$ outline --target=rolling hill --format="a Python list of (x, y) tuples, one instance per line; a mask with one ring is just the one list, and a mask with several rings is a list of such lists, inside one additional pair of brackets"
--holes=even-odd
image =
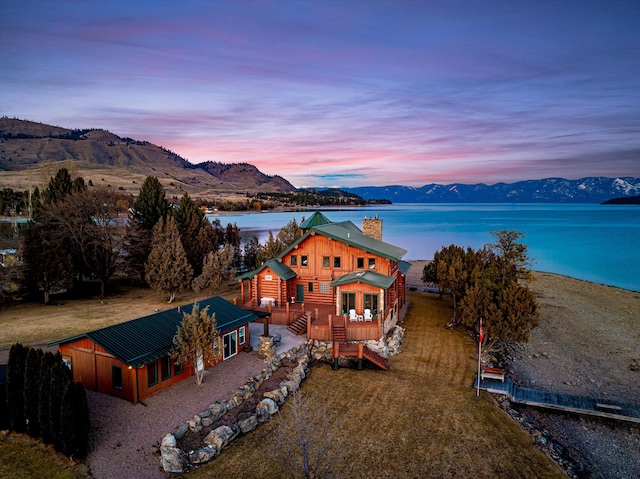
[(250, 164), (227, 164), (212, 162), (193, 164), (172, 151), (145, 141), (123, 138), (102, 129), (90, 129), (74, 130), (29, 121), (2, 117), (0, 121), (0, 187), (26, 190), (34, 186), (44, 187), (60, 168), (66, 167), (73, 176), (82, 176), (87, 182), (91, 180), (95, 184), (107, 184), (129, 193), (137, 194), (145, 176), (157, 176), (164, 186), (168, 196), (180, 196), (187, 191), (191, 196), (204, 198), (221, 195), (233, 195), (262, 192), (293, 192), (297, 189), (282, 177), (266, 175)]

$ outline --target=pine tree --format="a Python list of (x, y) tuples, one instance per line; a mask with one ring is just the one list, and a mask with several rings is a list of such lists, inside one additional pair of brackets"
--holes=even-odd
[(171, 215), (175, 220), (187, 258), (196, 276), (200, 275), (204, 258), (213, 248), (213, 244), (215, 237), (212, 226), (205, 216), (203, 211), (197, 206), (186, 192), (180, 200), (178, 207), (172, 211)]
[(210, 293), (216, 292), (225, 281), (227, 281), (235, 275), (235, 271), (231, 267), (233, 259), (234, 251), (232, 246), (228, 244), (225, 247), (217, 251), (210, 252), (205, 258), (202, 269), (202, 274), (193, 280), (193, 289), (197, 292), (205, 290)]
[(42, 349), (35, 349), (31, 348), (28, 352), (25, 367), (24, 391), (23, 392), (25, 417), (26, 423), (26, 430), (29, 435), (33, 437), (39, 437), (40, 433), (39, 412), (39, 399), (41, 383), (40, 373), (43, 354)]
[(152, 289), (167, 294), (169, 304), (175, 299), (176, 294), (189, 288), (193, 277), (193, 271), (188, 261), (182, 245), (176, 225), (173, 218), (169, 217), (166, 222), (160, 220), (153, 230), (152, 249), (145, 266), (146, 274), (145, 279)]
[(24, 401), (24, 391), (25, 369), (27, 356), (30, 348), (26, 347), (19, 343), (15, 343), (11, 348), (9, 354), (7, 368), (7, 380), (6, 387), (8, 416), (11, 429), (17, 432), (24, 432), (26, 427)]
[(248, 242), (243, 245), (243, 251), (242, 270), (247, 271), (252, 271), (258, 267), (258, 256), (260, 249), (260, 244), (257, 236), (253, 236)]
[[(193, 367), (197, 385), (201, 385), (203, 379), (205, 367), (208, 363), (220, 357), (222, 353), (220, 346), (220, 337), (216, 324), (215, 313), (208, 315), (208, 307), (201, 311), (198, 303), (194, 304), (190, 313), (183, 313), (183, 320), (173, 341), (171, 356), (176, 362), (184, 364), (189, 362)], [(203, 365), (200, 369), (198, 364)]]
[(132, 210), (131, 221), (139, 225), (148, 231), (151, 231), (158, 221), (166, 218), (170, 210), (170, 205), (166, 197), (164, 189), (157, 177), (150, 176), (145, 178), (140, 190), (139, 194), (134, 203)]
[(68, 195), (73, 191), (73, 184), (69, 172), (66, 168), (62, 168), (56, 173), (55, 177), (51, 178), (42, 196), (45, 203), (54, 203)]

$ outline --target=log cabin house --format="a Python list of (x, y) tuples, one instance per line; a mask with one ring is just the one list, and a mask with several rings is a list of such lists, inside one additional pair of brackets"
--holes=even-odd
[[(174, 363), (169, 354), (173, 345), (173, 339), (182, 321), (184, 313), (191, 313), (193, 305), (185, 305), (175, 308), (51, 343), (58, 346), (64, 360), (72, 370), (74, 380), (81, 382), (88, 389), (118, 397), (136, 403), (193, 375), (193, 365)], [(251, 312), (241, 308), (218, 296), (197, 302), (201, 311), (208, 307), (208, 315), (215, 313), (216, 321), (221, 340), (217, 347), (223, 349), (219, 359), (201, 367), (209, 367), (221, 361), (230, 359), (250, 344), (248, 323), (255, 321), (258, 317)]]
[[(285, 325), (295, 334), (307, 334), (307, 339), (333, 342), (334, 360), (335, 365), (339, 356), (355, 356), (359, 359), (370, 354), (361, 341), (381, 339), (397, 323), (399, 314), (406, 301), (405, 276), (411, 265), (400, 259), (406, 254), (406, 250), (382, 241), (382, 220), (377, 217), (364, 219), (362, 231), (350, 221), (335, 223), (319, 212), (315, 213), (301, 224), (302, 236), (276, 258), (268, 261), (255, 270), (235, 277), (241, 284), (241, 298), (239, 302), (243, 307), (261, 314), (269, 313), (269, 323)], [(379, 359), (373, 358), (373, 362), (386, 368)]]

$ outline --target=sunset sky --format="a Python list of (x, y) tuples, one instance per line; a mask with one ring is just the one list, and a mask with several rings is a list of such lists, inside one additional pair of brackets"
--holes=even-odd
[(97, 128), (164, 146), (192, 162), (249, 162), (268, 175), (282, 175), (296, 186), (424, 185), (430, 183), (494, 183), (553, 177), (574, 179), (586, 176), (640, 176), (640, 1), (549, 0), (407, 1), (393, 0), (239, 1), (87, 1), (2, 1), (0, 19), (0, 115), (74, 128)]

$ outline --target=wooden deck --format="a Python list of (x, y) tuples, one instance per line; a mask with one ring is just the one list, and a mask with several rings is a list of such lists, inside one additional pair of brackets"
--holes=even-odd
[[(480, 379), (480, 388), (489, 392), (507, 395), (512, 402), (522, 404), (561, 411), (621, 420), (640, 424), (640, 406), (612, 401), (562, 393), (550, 392), (517, 386), (508, 379), (502, 381), (490, 379)], [(473, 387), (478, 387), (477, 377)]]

